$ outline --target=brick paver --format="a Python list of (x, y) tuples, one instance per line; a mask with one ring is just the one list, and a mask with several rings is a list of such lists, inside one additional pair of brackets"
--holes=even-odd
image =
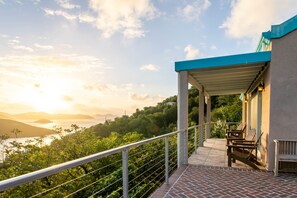
[(171, 177), (168, 184), (164, 184), (150, 197), (155, 198), (165, 197), (166, 198), (174, 198), (179, 197), (183, 198), (206, 197), (220, 197), (224, 198), (243, 197), (297, 197), (297, 174), (292, 174), (280, 173), (280, 177), (274, 177), (271, 172), (253, 170), (249, 167), (241, 163), (232, 164), (233, 167), (227, 167), (226, 145), (225, 140), (219, 139), (210, 139), (205, 142), (203, 147), (198, 148), (197, 153), (190, 157), (188, 166), (183, 166), (176, 171)]
[(260, 171), (247, 169), (235, 168), (221, 167), (198, 165), (189, 165), (179, 178), (171, 187), (164, 197), (166, 198), (177, 197), (270, 197), (297, 197), (297, 174), (287, 174), (283, 173), (278, 177), (274, 177), (273, 174), (265, 171)]

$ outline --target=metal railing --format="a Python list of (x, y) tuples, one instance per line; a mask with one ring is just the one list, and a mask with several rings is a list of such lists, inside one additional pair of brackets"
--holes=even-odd
[[(121, 154), (117, 161), (110, 160), (112, 163), (106, 165), (98, 168), (81, 176), (71, 179), (66, 182), (57, 185), (48, 189), (42, 189), (42, 191), (31, 196), (32, 197), (37, 197), (47, 193), (71, 182), (73, 182), (101, 171), (107, 167), (117, 168), (120, 172), (112, 173), (115, 178), (111, 183), (91, 194), (90, 196), (99, 195), (109, 188), (113, 185), (121, 186), (122, 197), (127, 198), (130, 194), (133, 197), (147, 196), (152, 191), (162, 184), (163, 182), (168, 183), (168, 179), (170, 175), (177, 167), (177, 158), (179, 154), (177, 152), (177, 140), (176, 135), (186, 131), (184, 129), (144, 140), (115, 148), (67, 162), (43, 169), (19, 176), (2, 181), (0, 181), (0, 192), (26, 184), (44, 178), (54, 175), (63, 171), (87, 164), (103, 158)], [(193, 126), (188, 128), (188, 156), (196, 152), (200, 140), (203, 141), (209, 136), (203, 128), (211, 123), (205, 123), (207, 124)], [(100, 178), (88, 184), (79, 187), (79, 189), (74, 189), (72, 193), (62, 196), (69, 197), (91, 186), (103, 182), (108, 176)], [(144, 147), (151, 143), (162, 145), (157, 148), (165, 149), (154, 151), (150, 157)], [(129, 159), (137, 160), (139, 155), (144, 155), (147, 162), (136, 163), (140, 167), (130, 167)], [(121, 171), (121, 178), (118, 178), (120, 173)], [(138, 175), (134, 175), (134, 173), (138, 173)], [(198, 137), (204, 138), (202, 140)], [(203, 134), (200, 133), (204, 130)]]
[[(170, 167), (169, 161), (169, 157), (173, 157), (174, 153), (169, 156), (169, 138), (178, 134), (185, 131), (183, 130), (177, 131), (155, 137), (137, 142), (115, 148), (91, 155), (74, 160), (43, 169), (26, 174), (9, 179), (0, 182), (0, 192), (9, 189), (20, 186), (20, 185), (29, 183), (34, 181), (40, 179), (53, 175), (65, 170), (69, 169), (89, 163), (99, 159), (113, 155), (122, 152), (122, 180), (122, 196), (124, 197), (128, 197), (129, 189), (129, 182), (128, 178), (129, 174), (129, 165), (128, 167), (129, 154), (128, 156), (129, 151), (136, 147), (139, 147), (146, 144), (159, 140), (164, 139), (165, 143), (165, 152), (164, 156), (165, 166), (165, 173), (164, 177), (166, 182), (168, 182)], [(65, 183), (58, 186), (32, 196), (33, 197), (39, 196), (45, 193), (48, 193), (49, 190), (53, 190), (60, 186), (65, 184)], [(71, 194), (66, 196), (70, 196), (77, 192), (78, 190)], [(93, 194), (94, 195), (98, 194), (99, 191)], [(77, 178), (68, 182), (75, 181)], [(171, 172), (174, 169), (171, 167)], [(134, 181), (131, 180), (130, 183)]]

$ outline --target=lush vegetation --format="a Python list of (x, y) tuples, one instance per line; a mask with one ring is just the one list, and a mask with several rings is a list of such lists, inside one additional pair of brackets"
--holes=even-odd
[[(66, 136), (62, 135), (54, 140), (50, 145), (46, 145), (41, 137), (35, 140), (36, 142), (29, 144), (24, 144), (13, 142), (8, 146), (4, 147), (3, 151), (6, 155), (5, 159), (0, 165), (0, 180), (2, 180), (37, 170), (71, 160), (144, 139), (150, 137), (170, 132), (176, 130), (177, 111), (176, 96), (173, 96), (156, 105), (155, 107), (146, 107), (142, 110), (137, 110), (132, 116), (123, 116), (112, 121), (108, 121), (102, 124), (96, 125), (87, 129), (81, 129), (76, 125), (72, 125), (72, 128), (67, 130), (57, 129), (56, 132), (61, 135), (65, 131), (71, 133)], [(60, 173), (1, 193), (0, 196), (7, 197), (29, 197), (44, 191), (51, 189), (43, 194), (38, 195), (37, 197), (63, 197), (69, 195), (72, 197), (120, 197), (122, 193), (122, 187), (121, 152), (108, 157), (64, 171)], [(142, 196), (146, 197), (156, 189), (164, 180), (164, 141), (163, 139), (135, 148), (129, 150), (129, 192), (130, 196), (138, 197)], [(240, 121), (241, 117), (241, 102), (238, 96), (221, 96), (212, 98), (212, 113), (213, 121), (219, 121), (223, 123), (227, 121)], [(199, 101), (198, 92), (194, 89), (189, 89), (189, 125), (196, 125), (199, 119), (198, 107)], [(176, 167), (176, 137), (170, 137), (170, 171), (172, 172)], [(221, 137), (222, 131), (217, 127), (214, 131), (213, 136)], [(193, 149), (193, 143), (189, 141), (189, 154)], [(16, 129), (11, 132), (16, 136), (21, 133)], [(0, 136), (0, 143), (2, 143), (7, 136)], [(193, 140), (193, 133), (188, 138)]]

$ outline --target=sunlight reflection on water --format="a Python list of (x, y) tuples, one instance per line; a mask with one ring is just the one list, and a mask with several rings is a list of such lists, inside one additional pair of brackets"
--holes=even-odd
[[(99, 123), (104, 123), (105, 120), (99, 119), (81, 119), (77, 120), (51, 120), (54, 122), (46, 124), (35, 123), (35, 120), (19, 120), (22, 122), (33, 126), (51, 129), (53, 129), (56, 127), (62, 127), (62, 129), (70, 129), (72, 124), (76, 124), (80, 127), (90, 127)], [(38, 137), (26, 137), (22, 138), (10, 138), (4, 141), (3, 144), (0, 144), (0, 163), (5, 158), (4, 147), (5, 146), (9, 146), (11, 142), (16, 141), (23, 144), (27, 144), (29, 142), (27, 141), (32, 141), (31, 145), (32, 144), (36, 143), (36, 138), (40, 138)], [(43, 144), (46, 145), (50, 144), (54, 139), (59, 138), (59, 134), (50, 134), (52, 135), (45, 136), (41, 139), (43, 139)], [(68, 133), (63, 133), (63, 135), (66, 135), (70, 133)]]

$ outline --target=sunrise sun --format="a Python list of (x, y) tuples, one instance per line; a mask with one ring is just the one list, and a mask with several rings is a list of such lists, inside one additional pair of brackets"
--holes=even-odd
[(26, 103), (33, 107), (36, 111), (40, 111), (50, 113), (55, 113), (59, 112), (64, 109), (66, 109), (69, 105), (65, 100), (63, 94), (65, 90), (65, 85), (66, 83), (56, 79), (47, 79), (47, 81), (39, 82), (41, 83), (36, 83), (32, 86), (28, 87), (26, 91), (26, 94), (22, 96)]

